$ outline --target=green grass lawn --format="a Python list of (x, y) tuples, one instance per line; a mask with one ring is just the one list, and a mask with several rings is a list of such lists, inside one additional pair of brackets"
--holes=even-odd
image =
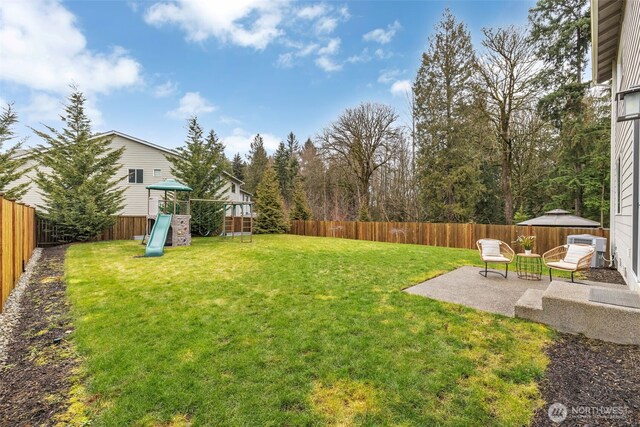
[(249, 426), (280, 425), (390, 425), (510, 426), (527, 424), (541, 401), (536, 383), (542, 376), (548, 360), (542, 351), (553, 335), (543, 326), (405, 294), (401, 289), (462, 265), (479, 263), (477, 251), (283, 235), (279, 236), (255, 236), (251, 245), (215, 238), (194, 240), (192, 247), (166, 249), (162, 258), (135, 258), (144, 253), (144, 247), (134, 242), (110, 242), (76, 245), (69, 248), (65, 269), (76, 327), (74, 337), (86, 365), (90, 411), (96, 425), (226, 425)]

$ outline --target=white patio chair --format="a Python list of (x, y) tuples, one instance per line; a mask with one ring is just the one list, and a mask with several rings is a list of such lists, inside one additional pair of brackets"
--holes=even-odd
[[(482, 261), (485, 263), (485, 269), (478, 272), (486, 278), (489, 272), (500, 274), (503, 278), (507, 278), (509, 265), (513, 260), (515, 254), (512, 248), (506, 243), (496, 239), (481, 239), (476, 242)], [(503, 274), (498, 271), (492, 271), (488, 270), (488, 263), (492, 263), (505, 264), (505, 273)]]

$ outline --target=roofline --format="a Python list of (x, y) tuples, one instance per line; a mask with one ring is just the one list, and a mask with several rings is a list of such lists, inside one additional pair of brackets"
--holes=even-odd
[(94, 135), (91, 139), (99, 138), (108, 136), (112, 135), (119, 136), (150, 147), (174, 156), (178, 156), (178, 153), (173, 150), (169, 149), (153, 143), (132, 136), (115, 130), (111, 130), (106, 132), (105, 132)]
[[(114, 135), (119, 136), (150, 147), (166, 153), (170, 155), (180, 157), (179, 153), (173, 150), (132, 136), (115, 130), (111, 130), (97, 135), (91, 138), (105, 137), (104, 136)], [(226, 171), (222, 171), (222, 175), (223, 174), (236, 181), (243, 185), (244, 182), (233, 175)]]
[[(99, 133), (91, 137), (90, 139), (102, 138), (110, 136), (118, 136), (141, 144), (173, 156), (180, 157), (179, 153), (173, 150), (150, 142), (139, 138), (137, 138), (119, 131), (114, 130), (110, 130), (105, 132)], [(241, 180), (226, 171), (221, 172), (228, 177), (238, 182), (242, 185), (246, 184)], [(29, 154), (33, 149), (29, 149), (22, 153), (18, 158), (29, 155)]]
[(244, 181), (241, 180), (230, 173), (226, 171), (222, 171), (222, 175), (223, 174), (232, 179), (238, 182), (242, 185), (244, 185)]
[(248, 195), (253, 197), (253, 193), (251, 193), (247, 191), (240, 189), (240, 192), (243, 193), (247, 194)]
[[(590, 0), (591, 26), (591, 61), (592, 81), (595, 83), (602, 83), (612, 78), (613, 63), (616, 59), (618, 55), (619, 42), (621, 35), (620, 31), (624, 17), (624, 12), (627, 0)], [(601, 29), (606, 32), (605, 35), (609, 34), (614, 30), (614, 38), (610, 35), (608, 40), (604, 40), (607, 52), (604, 52), (605, 59), (612, 55), (611, 62), (600, 65), (599, 56), (604, 53), (599, 50), (599, 35)], [(609, 26), (602, 28), (600, 26), (600, 7), (602, 4), (602, 10), (609, 13), (601, 19)], [(614, 49), (613, 53), (610, 49)]]

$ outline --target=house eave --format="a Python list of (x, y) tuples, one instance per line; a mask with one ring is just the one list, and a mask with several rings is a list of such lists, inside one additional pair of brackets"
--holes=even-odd
[(617, 58), (620, 34), (623, 12), (624, 0), (591, 0), (592, 40), (592, 78), (595, 83), (602, 83), (612, 79), (612, 70), (614, 62)]

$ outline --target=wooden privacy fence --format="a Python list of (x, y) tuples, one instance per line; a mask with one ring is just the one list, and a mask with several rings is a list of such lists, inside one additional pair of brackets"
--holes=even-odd
[[(118, 216), (114, 225), (108, 228), (91, 241), (124, 240), (129, 240), (138, 235), (144, 235), (146, 230), (146, 216)], [(36, 239), (37, 245), (42, 247), (47, 246), (58, 245), (65, 242), (59, 239), (56, 226), (49, 221), (41, 217), (37, 217), (36, 224)]]
[[(609, 238), (609, 229), (519, 226), (513, 225), (494, 225), (467, 223), (428, 223), (406, 222), (360, 222), (338, 221), (291, 221), (290, 234), (309, 236), (332, 237), (383, 242), (416, 244), (457, 248), (476, 249), (475, 241), (482, 238), (490, 238), (502, 240), (514, 247), (513, 241), (520, 235), (535, 235), (537, 240), (533, 250), (538, 253), (543, 253), (555, 247), (566, 243), (567, 236), (574, 234), (589, 234)], [(607, 246), (607, 259), (609, 255)], [(514, 248), (517, 252), (520, 248)]]
[[(127, 240), (133, 239), (134, 236), (140, 236), (145, 234), (146, 230), (146, 216), (118, 216), (114, 225), (105, 230), (92, 241)], [(56, 245), (63, 243), (57, 236), (56, 227), (49, 221), (40, 217), (36, 217), (36, 239), (37, 245), (42, 247)], [(235, 230), (241, 230), (241, 217), (235, 217)]]
[(35, 229), (35, 208), (14, 201), (5, 199), (0, 192), (0, 291), (0, 312), (23, 272), (36, 246)]

